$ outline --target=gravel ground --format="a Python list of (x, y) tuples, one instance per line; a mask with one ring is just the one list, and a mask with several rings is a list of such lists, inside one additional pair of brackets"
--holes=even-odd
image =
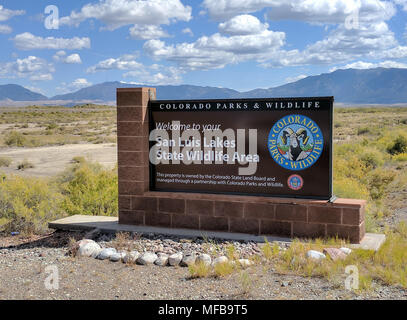
[[(188, 268), (130, 265), (81, 257), (72, 257), (67, 254), (69, 238), (81, 239), (85, 236), (83, 233), (55, 232), (47, 236), (26, 238), (20, 237), (0, 237), (0, 299), (70, 299), (74, 300), (103, 299), (194, 299), (361, 299), (407, 299), (407, 291), (401, 288), (386, 286), (375, 283), (373, 289), (369, 292), (358, 295), (345, 290), (342, 283), (335, 284), (319, 278), (306, 278), (289, 275), (279, 275), (266, 266), (251, 267), (245, 271), (249, 274), (249, 281), (244, 281), (240, 273), (224, 278), (190, 279)], [(161, 249), (168, 252), (179, 250), (201, 252), (207, 250), (207, 244), (201, 239), (171, 239), (147, 235), (130, 241), (136, 249), (147, 250)], [(49, 274), (46, 270), (49, 265), (57, 266), (60, 280), (58, 290), (46, 290), (44, 283)], [(242, 256), (249, 255), (258, 250), (257, 245), (253, 243), (234, 243)], [(99, 236), (95, 240), (104, 247), (120, 247), (124, 243), (114, 239), (110, 236)], [(219, 241), (218, 248), (222, 252), (228, 243)]]

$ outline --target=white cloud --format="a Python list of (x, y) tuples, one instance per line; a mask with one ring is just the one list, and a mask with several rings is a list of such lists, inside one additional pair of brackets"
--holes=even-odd
[(0, 21), (6, 21), (15, 16), (22, 15), (26, 14), (24, 10), (12, 10), (4, 8), (1, 4), (0, 6)]
[(43, 38), (32, 34), (28, 32), (24, 32), (26, 33), (19, 34), (13, 39), (16, 47), (21, 50), (49, 49), (53, 49), (58, 50), (62, 49), (73, 50), (78, 50), (86, 48), (90, 48), (90, 39), (86, 37), (82, 38), (75, 37), (70, 39), (64, 38), (57, 38), (51, 37)]
[(6, 25), (0, 25), (0, 34), (8, 34), (12, 32), (12, 28), (10, 26)]
[[(4, 8), (1, 4), (0, 6), (0, 22), (3, 22), (8, 20), (15, 16), (22, 15), (24, 15), (26, 11), (22, 10), (12, 10)], [(0, 34), (8, 34), (12, 32), (12, 28), (11, 27), (7, 25), (1, 24), (0, 27)]]
[(138, 55), (132, 54), (128, 54), (115, 58), (111, 58), (101, 61), (97, 64), (88, 68), (87, 73), (93, 73), (102, 71), (117, 70), (127, 71), (122, 76), (126, 78), (132, 78), (136, 80), (138, 84), (144, 84), (155, 85), (179, 83), (181, 80), (181, 74), (184, 72), (176, 68), (155, 64), (148, 66), (144, 65), (136, 60)]
[(88, 19), (97, 19), (103, 22), (110, 31), (126, 25), (153, 25), (169, 24), (175, 21), (188, 21), (192, 18), (191, 13), (192, 10), (190, 6), (184, 6), (180, 0), (153, 0), (145, 1), (123, 0), (102, 0), (97, 3), (91, 3), (87, 4), (78, 12), (73, 11), (69, 16), (61, 18), (60, 25), (73, 25), (77, 26), (82, 22)]
[(53, 58), (55, 61), (64, 63), (69, 64), (81, 64), (82, 62), (79, 54), (72, 54), (68, 56), (66, 56), (66, 52), (64, 51), (58, 51), (53, 57)]
[(204, 0), (203, 4), (213, 19), (224, 20), (243, 13), (250, 13), (259, 11), (267, 7), (269, 16), (272, 20), (295, 20), (306, 21), (312, 23), (344, 23), (345, 19), (351, 14), (357, 11), (359, 12), (359, 17), (362, 22), (384, 20), (390, 19), (394, 15), (396, 11), (393, 4), (387, 1), (375, 0), (321, 0), (317, 1), (311, 0)]
[(37, 81), (52, 80), (52, 75), (55, 71), (54, 66), (50, 63), (43, 59), (33, 56), (28, 56), (27, 58), (21, 59), (15, 60), (17, 61), (0, 64), (0, 78), (29, 78), (30, 80)]
[(266, 67), (278, 67), (308, 65), (314, 65), (344, 63), (349, 61), (366, 57), (373, 59), (393, 59), (402, 58), (407, 56), (407, 47), (401, 47), (395, 38), (393, 33), (385, 22), (381, 22), (374, 24), (360, 24), (358, 29), (348, 30), (342, 25), (335, 29), (324, 39), (308, 46), (303, 51), (295, 50), (278, 52), (262, 65)]
[(93, 84), (86, 79), (84, 78), (79, 78), (70, 83), (63, 82), (61, 85), (56, 88), (57, 92), (62, 93), (67, 93), (75, 91), (88, 87), (92, 85)]
[(298, 81), (308, 77), (307, 75), (300, 75), (293, 77), (289, 77), (285, 79), (286, 83), (290, 83)]
[[(235, 63), (252, 59), (257, 60), (264, 60), (267, 55), (277, 50), (283, 46), (285, 41), (285, 33), (272, 31), (262, 28), (257, 28), (258, 33), (254, 33), (254, 28), (250, 31), (254, 34), (226, 36), (217, 33), (210, 36), (204, 36), (192, 43), (182, 43), (174, 45), (166, 45), (162, 40), (151, 40), (146, 42), (143, 48), (145, 52), (155, 59), (165, 59), (169, 61), (177, 63), (183, 70), (204, 70), (221, 68), (230, 63)], [(219, 28), (231, 32), (239, 33), (237, 27), (233, 29), (233, 22), (228, 25), (223, 25)]]
[(178, 84), (182, 80), (181, 76), (183, 72), (178, 69), (179, 68), (171, 67), (159, 66), (158, 73), (154, 66), (147, 67), (146, 66), (141, 70), (130, 71), (122, 75), (126, 78), (130, 78), (137, 79), (138, 84), (155, 85)]
[(258, 18), (251, 15), (240, 15), (233, 18), (223, 23), (219, 24), (219, 29), (221, 33), (231, 35), (245, 35), (258, 34), (268, 29), (268, 23), (261, 23)]
[(129, 29), (132, 38), (137, 39), (145, 40), (154, 39), (164, 38), (169, 36), (160, 26), (152, 25), (135, 25)]
[(392, 0), (396, 3), (395, 4), (402, 6), (404, 11), (407, 11), (407, 0)]
[(124, 70), (139, 69), (144, 68), (142, 64), (136, 61), (137, 55), (131, 54), (126, 54), (128, 55), (123, 55), (118, 58), (111, 58), (101, 61), (97, 64), (88, 68), (86, 73), (94, 73), (98, 71), (119, 70)]
[(362, 69), (383, 68), (403, 68), (403, 69), (407, 68), (407, 64), (402, 63), (394, 61), (385, 61), (377, 63), (373, 63), (361, 61), (360, 61), (355, 62), (341, 67), (335, 67), (330, 69), (330, 72), (333, 72), (337, 70), (350, 69)]
[(189, 28), (184, 28), (182, 31), (182, 33), (187, 34), (191, 36), (193, 36), (193, 33), (191, 29)]
[(84, 78), (78, 78), (71, 83), (69, 87), (74, 90), (77, 90), (82, 88), (91, 86), (93, 84), (89, 82), (88, 81), (88, 80)]

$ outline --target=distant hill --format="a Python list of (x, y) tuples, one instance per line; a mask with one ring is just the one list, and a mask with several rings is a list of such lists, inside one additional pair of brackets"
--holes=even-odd
[(407, 69), (397, 69), (375, 68), (377, 69), (358, 70), (354, 69), (340, 70), (331, 73), (308, 77), (293, 83), (290, 83), (279, 87), (267, 89), (257, 89), (241, 94), (248, 98), (277, 97), (300, 97), (313, 95), (314, 96), (334, 96), (336, 102), (361, 104), (384, 104), (407, 103)]
[(21, 86), (13, 84), (9, 84), (5, 85), (0, 85), (0, 101), (2, 100), (25, 101), (34, 101), (47, 100), (48, 98), (42, 94), (36, 93)]
[[(155, 86), (157, 89), (157, 99), (207, 99), (211, 98), (215, 99), (217, 98), (222, 99), (235, 97), (240, 93), (236, 90), (211, 87), (206, 87), (187, 85), (179, 85), (177, 86)], [(91, 100), (112, 101), (116, 101), (116, 89), (121, 88), (138, 87), (144, 85), (136, 85), (128, 84), (116, 81), (117, 82), (106, 82), (81, 89), (76, 92), (52, 97), (51, 100)]]
[[(338, 70), (334, 72), (305, 78), (296, 82), (269, 89), (257, 89), (246, 92), (239, 92), (235, 90), (224, 88), (187, 85), (167, 86), (157, 86), (157, 99), (217, 99), (288, 97), (327, 96), (334, 96), (336, 102), (352, 104), (388, 104), (407, 103), (407, 69), (397, 69), (375, 68), (377, 69), (358, 70), (354, 69)], [(116, 101), (116, 89), (126, 87), (139, 87), (144, 85), (134, 85), (116, 81), (97, 84), (68, 94), (53, 96), (48, 102), (56, 101), (60, 104), (66, 101), (66, 105), (72, 105), (83, 102), (107, 103)], [(46, 97), (17, 85), (0, 86), (0, 100), (31, 101), (46, 100)]]

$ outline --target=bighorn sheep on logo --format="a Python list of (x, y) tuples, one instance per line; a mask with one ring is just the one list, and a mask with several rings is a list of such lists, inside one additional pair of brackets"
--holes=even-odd
[(297, 161), (305, 159), (308, 156), (307, 153), (302, 150), (300, 141), (301, 139), (304, 146), (307, 145), (309, 138), (307, 134), (307, 131), (303, 128), (298, 129), (296, 133), (290, 128), (284, 129), (281, 139), (284, 145), (287, 145), (289, 141), (288, 159), (293, 161)]

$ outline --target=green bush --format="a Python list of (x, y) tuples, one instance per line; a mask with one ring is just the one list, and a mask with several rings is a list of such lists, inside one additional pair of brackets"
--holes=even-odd
[(8, 177), (3, 176), (0, 180), (0, 228), (6, 231), (18, 231), (24, 233), (42, 233), (46, 231), (48, 222), (62, 216), (61, 206), (62, 196), (54, 185), (50, 183), (46, 180), (34, 178), (23, 178), (18, 176)]
[(383, 154), (378, 150), (374, 149), (364, 151), (360, 157), (360, 159), (367, 169), (375, 169), (380, 166), (384, 164)]
[(62, 177), (62, 191), (65, 196), (62, 207), (65, 212), (70, 215), (80, 214), (85, 215), (95, 215), (116, 216), (118, 212), (118, 180), (116, 170), (107, 170), (97, 163), (81, 162), (71, 167)]
[(16, 131), (10, 131), (6, 136), (4, 141), (7, 146), (13, 146), (22, 147), (24, 146), (26, 142), (26, 138), (20, 133)]
[(357, 135), (362, 135), (366, 134), (371, 133), (371, 132), (370, 128), (366, 127), (361, 127), (357, 129)]
[(403, 153), (407, 153), (407, 138), (403, 135), (399, 135), (395, 140), (390, 146), (388, 146), (387, 150), (391, 155), (395, 155)]

